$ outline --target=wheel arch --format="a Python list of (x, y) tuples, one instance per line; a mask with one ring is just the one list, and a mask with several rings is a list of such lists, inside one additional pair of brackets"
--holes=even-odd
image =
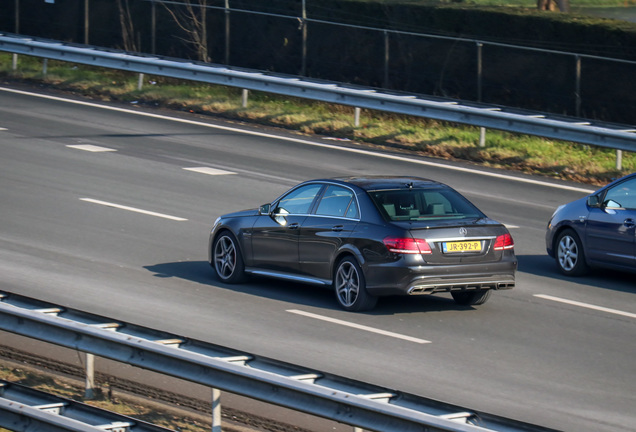
[[(570, 230), (574, 232), (583, 244), (583, 238), (582, 234), (573, 224), (569, 224), (563, 223), (556, 228), (553, 235), (551, 245), (551, 249), (554, 257), (556, 253), (558, 245), (557, 243), (559, 237), (563, 231)], [(585, 255), (585, 261), (588, 261), (586, 253)]]
[(244, 260), (245, 259), (245, 255), (241, 237), (234, 231), (231, 226), (227, 225), (218, 225), (211, 231), (208, 246), (208, 260), (211, 266), (213, 263), (213, 250), (216, 239), (224, 232), (229, 232), (236, 240), (237, 246)]
[(335, 271), (338, 264), (346, 257), (350, 256), (355, 258), (363, 272), (365, 274), (366, 266), (366, 261), (360, 251), (350, 245), (344, 245), (334, 256), (334, 258), (331, 264), (331, 282), (333, 282), (334, 276)]

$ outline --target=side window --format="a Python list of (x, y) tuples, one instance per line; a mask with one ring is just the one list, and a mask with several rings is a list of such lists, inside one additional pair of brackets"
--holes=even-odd
[(309, 184), (296, 189), (288, 194), (280, 200), (274, 213), (303, 214), (308, 214), (312, 203), (318, 193), (322, 189), (322, 184)]
[(321, 215), (339, 217), (346, 217), (357, 218), (358, 214), (357, 208), (352, 191), (346, 188), (334, 185), (329, 185), (320, 201), (316, 213), (317, 215)]
[(608, 190), (604, 199), (603, 205), (609, 208), (615, 208), (636, 209), (636, 179), (630, 179), (615, 186)]

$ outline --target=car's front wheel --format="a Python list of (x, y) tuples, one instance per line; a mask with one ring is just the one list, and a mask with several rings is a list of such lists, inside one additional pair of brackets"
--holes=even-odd
[(371, 309), (377, 304), (377, 297), (370, 295), (366, 289), (366, 283), (364, 275), (360, 267), (355, 258), (350, 256), (342, 259), (338, 264), (336, 268), (333, 283), (338, 303), (344, 309), (350, 311), (362, 311)]
[(491, 294), (491, 289), (481, 291), (461, 292), (451, 292), (451, 294), (456, 303), (460, 305), (481, 305), (485, 303), (489, 298)]
[(244, 262), (236, 239), (229, 231), (222, 231), (216, 238), (213, 244), (213, 267), (218, 277), (222, 282), (231, 283), (238, 283), (244, 280)]
[(557, 238), (556, 256), (555, 256), (557, 265), (561, 273), (568, 276), (579, 276), (585, 274), (588, 269), (586, 262), (582, 243), (576, 232), (570, 229), (566, 229), (559, 234)]

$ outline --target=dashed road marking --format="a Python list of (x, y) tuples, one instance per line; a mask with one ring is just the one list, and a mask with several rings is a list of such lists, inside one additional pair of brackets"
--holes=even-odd
[(335, 324), (349, 327), (382, 335), (404, 340), (416, 343), (423, 344), (431, 343), (431, 341), (412, 337), (371, 327), (366, 326), (353, 323), (312, 313), (293, 309), (287, 310), (287, 311), (287, 312), (303, 316), (328, 322)]
[(185, 170), (201, 173), (209, 175), (232, 175), (237, 173), (229, 171), (207, 167), (190, 167), (188, 168), (182, 168)]
[(580, 307), (599, 311), (627, 317), (636, 319), (636, 314), (624, 311), (604, 307), (576, 301), (566, 299), (547, 295), (540, 294), (536, 294), (533, 296), (540, 298), (553, 301)]
[(87, 144), (85, 145), (68, 145), (65, 147), (76, 149), (92, 152), (113, 152), (118, 150), (94, 145)]
[(160, 213), (154, 212), (132, 207), (117, 204), (88, 198), (80, 198), (81, 201), (83, 201), (101, 205), (134, 212), (153, 216), (172, 220), (177, 221), (187, 221), (187, 219), (183, 218)]

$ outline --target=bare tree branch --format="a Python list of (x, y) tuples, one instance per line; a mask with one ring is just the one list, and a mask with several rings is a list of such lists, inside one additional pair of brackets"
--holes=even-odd
[(164, 3), (160, 3), (164, 6), (180, 29), (187, 34), (187, 38), (180, 38), (187, 44), (193, 46), (197, 54), (197, 59), (206, 62), (212, 62), (209, 53), (207, 35), (207, 10), (208, 0), (198, 0), (194, 2), (190, 0), (184, 0), (183, 6), (176, 6), (170, 7)]
[(135, 42), (134, 31), (134, 27), (129, 5), (129, 0), (117, 0), (117, 4), (119, 11), (119, 18), (121, 27), (123, 44), (126, 51), (130, 51), (135, 52), (139, 51), (139, 48)]

